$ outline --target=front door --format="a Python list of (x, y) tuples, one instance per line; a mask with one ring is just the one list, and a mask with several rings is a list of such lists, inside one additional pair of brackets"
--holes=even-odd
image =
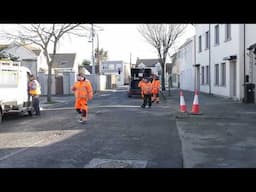
[(63, 89), (63, 76), (57, 76), (56, 79), (56, 95), (63, 95), (64, 94)]
[(196, 90), (200, 91), (200, 67), (195, 67), (195, 90)]
[(236, 61), (230, 61), (230, 97), (235, 98), (236, 98), (237, 94), (236, 95), (237, 79), (237, 66)]

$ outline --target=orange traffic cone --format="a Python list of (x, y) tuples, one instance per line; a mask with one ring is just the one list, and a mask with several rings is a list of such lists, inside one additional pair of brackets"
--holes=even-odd
[(200, 114), (199, 100), (198, 95), (198, 90), (195, 90), (194, 100), (193, 103), (192, 108), (192, 112), (190, 113), (195, 114)]
[(180, 91), (180, 112), (187, 112), (187, 109), (184, 98), (183, 93), (184, 92)]

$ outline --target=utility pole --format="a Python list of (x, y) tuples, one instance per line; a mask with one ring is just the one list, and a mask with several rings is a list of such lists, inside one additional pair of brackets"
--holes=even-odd
[[(91, 24), (91, 41), (90, 41), (92, 44), (92, 81), (94, 90), (96, 93), (97, 87), (97, 82), (95, 70), (95, 56), (94, 52), (95, 54), (94, 47), (94, 39), (95, 33), (94, 24)], [(97, 26), (98, 27), (96, 24), (96, 30), (97, 30)], [(99, 29), (98, 31), (101, 30), (102, 30), (104, 29)], [(99, 44), (99, 40), (98, 39), (98, 44)], [(97, 57), (98, 59), (100, 58), (98, 57)], [(98, 36), (96, 37), (98, 38)], [(99, 49), (99, 45), (98, 46)]]
[(99, 52), (100, 54), (99, 45), (99, 37), (97, 32), (97, 53), (96, 51), (97, 57), (97, 63), (99, 70), (99, 74), (101, 74), (100, 63), (100, 56)]
[(93, 24), (91, 24), (91, 28), (92, 42), (92, 74), (95, 75), (95, 69), (94, 54), (94, 33)]
[(130, 68), (132, 68), (132, 62), (131, 61), (132, 53), (130, 51)]

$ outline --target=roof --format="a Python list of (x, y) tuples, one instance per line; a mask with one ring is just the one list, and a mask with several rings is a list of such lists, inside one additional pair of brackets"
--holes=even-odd
[(1, 51), (11, 46), (12, 45), (18, 46), (22, 46), (30, 51), (31, 51), (37, 56), (39, 56), (41, 51), (41, 49), (33, 46), (29, 44), (24, 44), (22, 45), (21, 43), (15, 42), (13, 42), (9, 44), (0, 44), (0, 51)]
[(194, 40), (194, 36), (191, 37), (186, 39), (186, 41), (178, 48), (180, 49), (184, 47), (188, 44)]
[[(87, 65), (86, 64), (85, 69), (91, 73), (92, 75), (92, 66), (91, 65)], [(99, 65), (95, 65), (95, 72), (96, 74), (99, 73)]]
[(31, 45), (23, 45), (24, 47), (33, 52), (34, 52), (34, 55), (35, 53), (38, 57), (40, 55), (41, 49), (38, 48)]
[(159, 63), (159, 59), (137, 59), (136, 64), (137, 67), (140, 63), (142, 63), (147, 67), (155, 67), (155, 64), (158, 63)]
[(102, 64), (119, 64), (124, 62), (120, 60), (114, 60), (112, 61), (103, 61)]
[[(55, 55), (53, 62), (53, 68), (73, 68), (75, 61), (76, 54), (74, 53), (59, 53)], [(53, 54), (49, 54), (49, 55), (52, 59)]]
[(178, 52), (174, 52), (170, 57), (172, 58), (176, 57)]
[(248, 50), (255, 49), (256, 47), (256, 43), (254, 44), (252, 44), (248, 49)]
[(10, 45), (8, 44), (0, 44), (0, 51), (8, 47)]

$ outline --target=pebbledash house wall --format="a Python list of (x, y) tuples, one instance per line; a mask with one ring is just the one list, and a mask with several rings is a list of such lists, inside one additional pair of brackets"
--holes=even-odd
[(195, 70), (193, 66), (194, 64), (194, 38), (192, 38), (180, 48), (178, 52), (178, 58), (180, 67), (180, 88), (184, 90), (194, 91), (192, 90), (194, 90), (195, 82), (194, 83), (195, 75)]
[[(247, 50), (251, 45), (256, 44), (256, 24), (246, 24), (245, 27), (246, 36), (245, 40), (246, 50), (246, 75), (249, 75), (249, 82), (252, 83), (256, 84), (256, 57), (254, 54), (253, 57), (253, 62), (251, 66), (250, 65), (250, 58), (247, 54), (250, 52)], [(256, 93), (255, 95), (255, 102), (256, 100)], [(252, 70), (251, 68), (252, 66)]]
[[(233, 64), (223, 58), (233, 55), (237, 56), (236, 65), (236, 95), (234, 99), (242, 100), (243, 96), (243, 84), (242, 86), (244, 80), (243, 75), (243, 46), (241, 45), (243, 41), (241, 41), (243, 36), (242, 29), (240, 24), (231, 24), (231, 39), (226, 41), (225, 36), (225, 24), (214, 24), (210, 24), (210, 52), (211, 50), (210, 59), (210, 75), (211, 91), (209, 85), (210, 84), (202, 84), (202, 66), (206, 66), (209, 65), (209, 49), (205, 49), (205, 44), (206, 46), (205, 39), (206, 31), (209, 31), (209, 24), (199, 24), (195, 26), (196, 28), (196, 41), (197, 45), (196, 56), (197, 63), (201, 64), (200, 65), (200, 91), (217, 95), (228, 97), (232, 97), (231, 88), (231, 83), (230, 79), (232, 74), (231, 73), (230, 68)], [(222, 62), (226, 64), (226, 82), (225, 86), (221, 85), (221, 66)], [(219, 64), (219, 85), (215, 85), (215, 64)], [(219, 45), (215, 44), (215, 25), (219, 25)], [(201, 34), (202, 38), (202, 52), (199, 52), (199, 41), (198, 39)]]

